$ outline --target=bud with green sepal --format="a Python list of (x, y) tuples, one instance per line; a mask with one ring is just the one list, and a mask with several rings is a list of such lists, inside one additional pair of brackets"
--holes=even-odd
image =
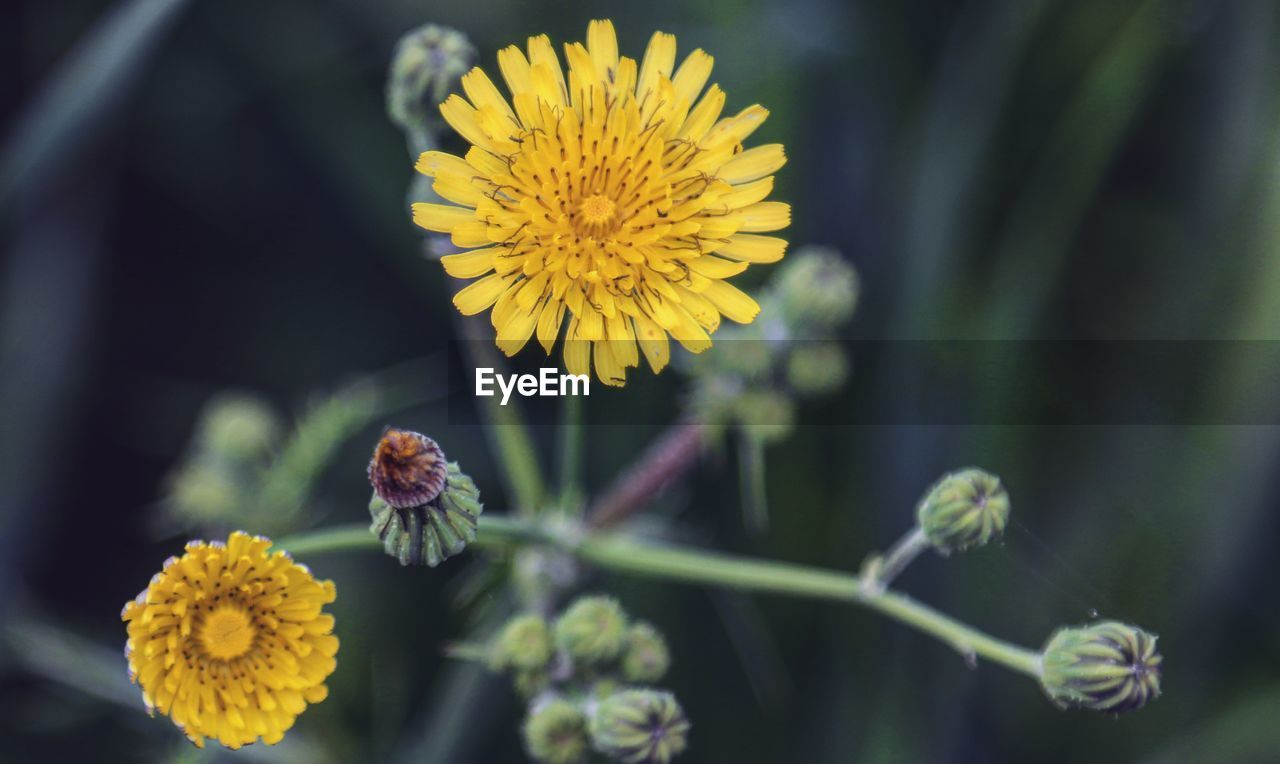
[(1157, 637), (1134, 626), (1115, 621), (1105, 621), (1078, 627), (1063, 628), (1054, 633), (1043, 650), (1041, 684), (1048, 696), (1061, 707), (1075, 707), (1116, 714), (1139, 709), (1160, 694), (1162, 656), (1156, 650)]
[(478, 490), (471, 478), (462, 472), (456, 462), (446, 462), (443, 453), (434, 441), (418, 433), (404, 430), (388, 429), (376, 448), (368, 470), (374, 493), (369, 505), (372, 532), (382, 540), (387, 554), (397, 558), (402, 565), (427, 565), (433, 567), (464, 549), (476, 536), (478, 519), (483, 510)]
[(490, 650), (489, 665), (494, 671), (536, 672), (545, 670), (552, 658), (554, 649), (550, 626), (544, 618), (533, 613), (514, 617), (505, 624)]
[(788, 384), (796, 392), (803, 395), (819, 395), (839, 389), (848, 378), (848, 361), (844, 350), (837, 342), (805, 342), (797, 344), (788, 359), (786, 372)]
[(824, 247), (809, 246), (798, 250), (787, 258), (772, 282), (781, 310), (793, 332), (801, 332), (806, 327), (828, 328), (844, 322), (852, 315), (858, 301), (859, 283), (857, 273), (838, 251)]
[(437, 128), (438, 106), (476, 61), (476, 50), (462, 33), (440, 25), (427, 24), (403, 36), (395, 49), (390, 68), (386, 96), (388, 114), (392, 122), (412, 135)]
[(931, 488), (918, 505), (917, 516), (919, 527), (929, 542), (939, 551), (945, 553), (983, 545), (1000, 536), (1007, 525), (1010, 508), (1008, 496), (998, 477), (977, 468), (967, 468), (944, 476)]
[(644, 622), (635, 623), (628, 631), (621, 663), (622, 674), (627, 681), (644, 683), (658, 681), (667, 671), (670, 665), (670, 654), (664, 639), (652, 625)]
[(533, 703), (523, 727), (523, 733), (526, 749), (530, 757), (545, 764), (574, 764), (585, 761), (588, 751), (587, 719), (577, 705), (559, 697)]
[(590, 723), (590, 736), (596, 750), (614, 760), (628, 764), (665, 764), (686, 749), (690, 724), (675, 697), (667, 692), (643, 689), (621, 691), (606, 698), (596, 707)]
[(628, 631), (627, 617), (615, 599), (601, 596), (588, 596), (577, 599), (556, 621), (554, 631), (556, 645), (577, 665), (596, 666), (616, 660), (621, 653), (625, 644)]

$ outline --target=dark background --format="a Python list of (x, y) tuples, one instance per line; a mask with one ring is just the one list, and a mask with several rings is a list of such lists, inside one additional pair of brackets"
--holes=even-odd
[[(1032, 351), (971, 397), (987, 411), (1006, 412), (1065, 365), (1061, 389), (1106, 412), (1142, 407), (1150, 418), (1026, 418), (851, 425), (870, 395), (891, 413), (911, 388), (910, 364), (855, 365), (856, 392), (804, 404), (796, 434), (768, 451), (772, 530), (759, 538), (742, 531), (733, 452), (715, 455), (656, 507), (706, 546), (850, 570), (909, 526), (912, 502), (940, 472), (976, 463), (1002, 476), (1014, 500), (1014, 523), (1000, 547), (915, 565), (901, 583), (916, 596), (986, 630), (1030, 646), (1094, 611), (1157, 631), (1166, 660), (1165, 696), (1122, 720), (1055, 711), (1032, 682), (986, 663), (971, 671), (947, 647), (874, 615), (825, 603), (741, 597), (612, 577), (595, 582), (666, 631), (676, 663), (668, 682), (695, 723), (687, 762), (1278, 761), (1280, 747), (1280, 618), (1276, 614), (1277, 385), (1280, 309), (1280, 17), (1270, 2), (697, 0), (636, 3), (237, 0), (123, 3), (68, 0), (7, 5), (0, 187), (4, 243), (0, 290), (0, 746), (25, 760), (184, 760), (196, 754), (165, 719), (148, 720), (125, 677), (119, 609), (183, 541), (156, 521), (157, 503), (208, 398), (227, 387), (256, 391), (289, 412), (361, 373), (441, 356), (453, 334), (447, 278), (426, 260), (403, 204), (412, 169), (401, 133), (385, 119), (383, 92), (388, 57), (399, 35), (428, 20), (464, 30), (492, 71), (497, 48), (544, 31), (557, 43), (582, 38), (589, 18), (612, 17), (625, 55), (639, 56), (654, 28), (711, 52), (731, 111), (759, 101), (773, 112), (758, 140), (785, 142), (790, 157), (774, 195), (793, 204), (792, 243), (834, 245), (861, 271), (864, 297), (847, 337), (868, 340), (1264, 340), (1197, 344), (1149, 396), (1133, 388), (1130, 366)], [(466, 565), (403, 572), (385, 557), (351, 553), (308, 561), (338, 585), (341, 651), (329, 701), (306, 712), (283, 746), (224, 755), (225, 759), (518, 761), (518, 707), (507, 688), (435, 657), (437, 644), (466, 635), (466, 615), (450, 605)], [(491, 512), (507, 504), (483, 435), (439, 402), (396, 412), (393, 420), (431, 434), (476, 478)], [(307, 509), (309, 524), (365, 521), (363, 468), (380, 421), (345, 442)], [(599, 488), (660, 430), (619, 423), (589, 429), (587, 487)], [(624, 390), (592, 394), (587, 417), (620, 423), (617, 412), (660, 406), (682, 390), (679, 374), (637, 372)], [(539, 443), (550, 453), (554, 427), (538, 428)]]

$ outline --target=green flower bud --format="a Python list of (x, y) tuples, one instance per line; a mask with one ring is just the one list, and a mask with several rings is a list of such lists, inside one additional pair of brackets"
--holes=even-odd
[(632, 682), (654, 682), (661, 678), (668, 670), (670, 663), (670, 654), (664, 639), (652, 625), (641, 621), (633, 625), (628, 631), (621, 665), (623, 677)]
[(535, 697), (550, 686), (550, 675), (546, 669), (533, 669), (531, 670), (516, 670), (512, 678), (514, 688), (520, 696), (527, 699)]
[(614, 660), (619, 656), (625, 644), (627, 633), (627, 620), (624, 612), (614, 599), (600, 596), (591, 596), (578, 598), (557, 620), (555, 626), (555, 642), (577, 664), (596, 665)]
[(1162, 656), (1156, 650), (1157, 637), (1134, 626), (1114, 621), (1105, 621), (1079, 627), (1058, 629), (1043, 649), (1041, 684), (1048, 696), (1062, 708), (1076, 707), (1114, 714), (1137, 710), (1160, 694)]
[(844, 349), (836, 342), (823, 342), (821, 343), (801, 343), (793, 350), (787, 363), (787, 379), (792, 389), (803, 395), (819, 395), (839, 389), (848, 378), (848, 362)]
[(610, 696), (598, 705), (590, 725), (591, 739), (597, 751), (625, 764), (665, 764), (686, 749), (690, 725), (674, 696), (670, 693), (650, 690), (628, 690)]
[(244, 507), (245, 500), (240, 487), (231, 471), (221, 467), (197, 461), (184, 466), (171, 477), (168, 504), (175, 515), (188, 521), (202, 524), (222, 521), (235, 516), (236, 512)]
[(531, 759), (548, 764), (574, 764), (585, 759), (588, 749), (587, 722), (585, 717), (576, 705), (561, 699), (554, 699), (541, 703), (535, 704), (524, 724), (523, 733), (526, 749)]
[(205, 407), (201, 425), (201, 443), (210, 454), (241, 462), (250, 461), (267, 453), (281, 432), (281, 424), (278, 417), (268, 404), (259, 397), (246, 394), (231, 394), (217, 397)]
[(424, 131), (438, 124), (438, 105), (444, 100), (460, 78), (475, 64), (476, 50), (461, 32), (429, 23), (403, 36), (395, 49), (390, 68), (386, 95), (388, 115), (392, 122), (409, 132)]
[(788, 257), (773, 281), (782, 312), (793, 330), (808, 326), (831, 327), (848, 320), (856, 306), (859, 290), (859, 282), (856, 271), (836, 250), (823, 247), (805, 247)]
[(1001, 535), (1007, 523), (1010, 507), (1008, 495), (997, 477), (976, 468), (968, 468), (943, 476), (920, 501), (917, 511), (917, 520), (925, 536), (935, 548), (944, 553), (982, 545)]
[[(460, 552), (475, 539), (478, 519), (483, 510), (476, 484), (453, 462), (445, 463), (443, 454), (432, 440), (418, 434), (399, 430), (387, 430), (368, 469), (375, 490), (369, 505), (372, 532), (382, 540), (387, 554), (397, 558), (402, 565), (426, 565), (434, 567), (444, 560)], [(410, 447), (424, 442), (431, 446), (425, 450)], [(412, 504), (407, 498), (412, 496), (423, 503)]]
[(545, 619), (538, 615), (528, 614), (511, 618), (497, 637), (490, 655), (490, 667), (497, 672), (512, 669), (519, 671), (532, 671), (544, 669), (550, 662), (553, 654), (553, 647), (550, 628)]
[(787, 437), (793, 429), (795, 420), (795, 405), (789, 397), (776, 391), (763, 390), (743, 393), (736, 399), (735, 412), (738, 420), (746, 432), (763, 442), (768, 443), (779, 441)]

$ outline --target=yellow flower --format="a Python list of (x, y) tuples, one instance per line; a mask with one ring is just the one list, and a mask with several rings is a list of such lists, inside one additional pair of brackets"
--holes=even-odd
[(668, 334), (695, 354), (706, 349), (722, 315), (742, 324), (752, 321), (760, 309), (753, 299), (726, 281), (753, 263), (774, 263), (783, 257), (786, 241), (760, 233), (783, 229), (790, 221), (789, 205), (765, 200), (773, 186), (772, 174), (786, 162), (782, 145), (773, 143), (743, 151), (742, 142), (764, 122), (768, 112), (758, 104), (721, 119), (726, 96), (716, 84), (702, 93), (712, 69), (712, 56), (696, 49), (676, 68), (676, 38), (660, 32), (651, 38), (641, 64), (620, 55), (611, 21), (592, 21), (585, 44), (566, 44), (567, 78), (546, 35), (529, 39), (526, 54), (514, 45), (498, 53), (499, 68), (513, 97), (508, 101), (479, 67), (461, 79), (467, 99), (454, 94), (440, 106), (443, 117), (472, 147), (463, 158), (432, 150), (421, 155), (416, 169), (434, 179), (433, 190), (451, 204), (414, 204), (414, 222), (431, 231), (450, 233), (455, 246), (472, 250), (442, 258), (445, 270), (455, 278), (479, 278), (455, 295), (455, 306), (468, 316), (491, 308), (499, 348), (512, 356), (535, 334), (549, 355), (569, 312), (564, 353), (566, 367), (574, 374), (588, 374), (593, 356), (597, 376), (608, 385), (623, 385), (626, 368), (638, 365), (637, 343), (655, 373), (669, 362)]
[(234, 750), (261, 737), (267, 744), (278, 743), (308, 703), (319, 703), (328, 695), (324, 680), (335, 670), (338, 639), (331, 634), (335, 620), (321, 609), (336, 598), (332, 581), (317, 581), (306, 567), (294, 562), (283, 550), (268, 555), (269, 539), (233, 531), (227, 543), (189, 542), (182, 558), (170, 557), (145, 591), (123, 608), (122, 619), (129, 624), (126, 654), (132, 681), (140, 686), (148, 710), (167, 714), (198, 748), (207, 736)]

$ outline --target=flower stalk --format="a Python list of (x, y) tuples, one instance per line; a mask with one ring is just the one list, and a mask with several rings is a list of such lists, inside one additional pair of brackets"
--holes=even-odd
[[(551, 545), (600, 568), (652, 579), (718, 586), (733, 589), (836, 601), (868, 607), (936, 638), (958, 651), (970, 663), (981, 657), (1038, 680), (1041, 673), (1040, 653), (996, 638), (894, 590), (869, 591), (860, 576), (803, 565), (719, 553), (636, 538), (626, 534), (587, 532), (575, 539), (563, 529), (507, 516), (481, 516), (475, 545), (499, 550), (530, 544)], [(377, 540), (362, 526), (345, 526), (296, 535), (278, 544), (298, 555), (357, 549), (378, 549)]]

